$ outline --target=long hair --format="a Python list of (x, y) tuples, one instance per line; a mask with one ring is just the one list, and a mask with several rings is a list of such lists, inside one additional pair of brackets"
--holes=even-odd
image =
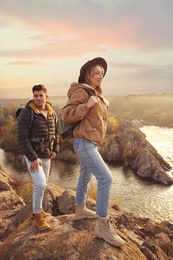
[[(105, 74), (104, 69), (100, 64), (99, 64), (89, 67), (85, 76), (85, 83), (89, 84), (90, 85), (91, 84), (90, 80), (90, 76), (92, 72), (94, 67), (98, 65), (99, 66), (100, 66), (103, 71), (103, 74), (104, 72)], [(99, 87), (95, 87), (97, 88), (95, 89), (100, 96), (103, 92), (101, 86), (97, 86)]]

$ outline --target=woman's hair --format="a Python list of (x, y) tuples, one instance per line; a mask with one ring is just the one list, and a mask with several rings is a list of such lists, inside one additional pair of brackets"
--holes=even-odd
[[(89, 67), (85, 76), (85, 83), (89, 84), (90, 85), (91, 84), (90, 80), (90, 76), (95, 66), (97, 66), (97, 65), (96, 65)], [(101, 86), (97, 86), (99, 87), (95, 87), (97, 88), (95, 89), (100, 96), (102, 94), (102, 90)], [(99, 67), (100, 66), (103, 71), (104, 74), (104, 69), (99, 63), (98, 65)]]
[(33, 86), (32, 91), (34, 94), (34, 91), (41, 91), (42, 89), (43, 93), (47, 94), (47, 90), (44, 85), (38, 84), (40, 85), (37, 85)]

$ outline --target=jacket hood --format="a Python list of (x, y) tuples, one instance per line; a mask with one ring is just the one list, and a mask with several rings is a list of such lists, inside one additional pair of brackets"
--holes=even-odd
[[(27, 107), (28, 106), (33, 109), (36, 114), (40, 114), (41, 112), (40, 111), (35, 104), (33, 100), (31, 100), (27, 103)], [(52, 114), (54, 112), (52, 106), (49, 102), (46, 102), (45, 107), (49, 114)]]
[(80, 88), (81, 90), (81, 88), (91, 90), (95, 93), (95, 95), (100, 97), (108, 108), (109, 106), (109, 101), (105, 98), (97, 93), (97, 91), (96, 91), (89, 85), (84, 83), (82, 84), (74, 82), (75, 83), (72, 83), (67, 93), (68, 98), (70, 98), (75, 91)]
[(67, 93), (68, 98), (70, 98), (75, 91), (80, 88), (81, 90), (81, 88), (91, 90), (96, 93), (96, 92), (92, 87), (87, 84), (82, 84), (75, 82), (73, 82), (70, 87)]

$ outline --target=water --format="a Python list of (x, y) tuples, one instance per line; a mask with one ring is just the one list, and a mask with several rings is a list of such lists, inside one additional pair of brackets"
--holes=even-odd
[(140, 129), (145, 133), (146, 137), (146, 138), (156, 149), (169, 164), (173, 167), (173, 129), (167, 128), (162, 128), (155, 126), (146, 126)]
[[(167, 220), (173, 223), (173, 185), (168, 187), (163, 185), (154, 183), (154, 181), (148, 181), (137, 176), (130, 170), (119, 166), (115, 166), (108, 164), (113, 176), (113, 183), (111, 193), (111, 202), (117, 202), (123, 209), (154, 219), (163, 220)], [(145, 126), (140, 129), (146, 134), (148, 140), (157, 150), (168, 163), (173, 167), (173, 129), (163, 128), (152, 126)], [(78, 177), (79, 166), (66, 164), (60, 161), (54, 160), (52, 163), (49, 182), (61, 186), (61, 187), (75, 190)], [(21, 165), (21, 160), (16, 161), (11, 155), (5, 155), (1, 149), (0, 151), (0, 164), (4, 165), (11, 173), (20, 174), (30, 177), (28, 173), (24, 161)], [(94, 176), (91, 181), (91, 185), (96, 183)], [(172, 172), (168, 174), (172, 176)]]

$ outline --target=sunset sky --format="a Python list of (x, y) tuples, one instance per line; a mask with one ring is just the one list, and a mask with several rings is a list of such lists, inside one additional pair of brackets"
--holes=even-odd
[(123, 95), (145, 93), (160, 93), (164, 92), (169, 93), (173, 93), (173, 0), (0, 0), (0, 98), (28, 98), (32, 97), (31, 89), (34, 84), (44, 84), (48, 89), (49, 96), (65, 96), (71, 83), (78, 80), (80, 67), (87, 61), (96, 57), (101, 57), (105, 58), (108, 64), (108, 70), (106, 75), (102, 84), (105, 95)]

